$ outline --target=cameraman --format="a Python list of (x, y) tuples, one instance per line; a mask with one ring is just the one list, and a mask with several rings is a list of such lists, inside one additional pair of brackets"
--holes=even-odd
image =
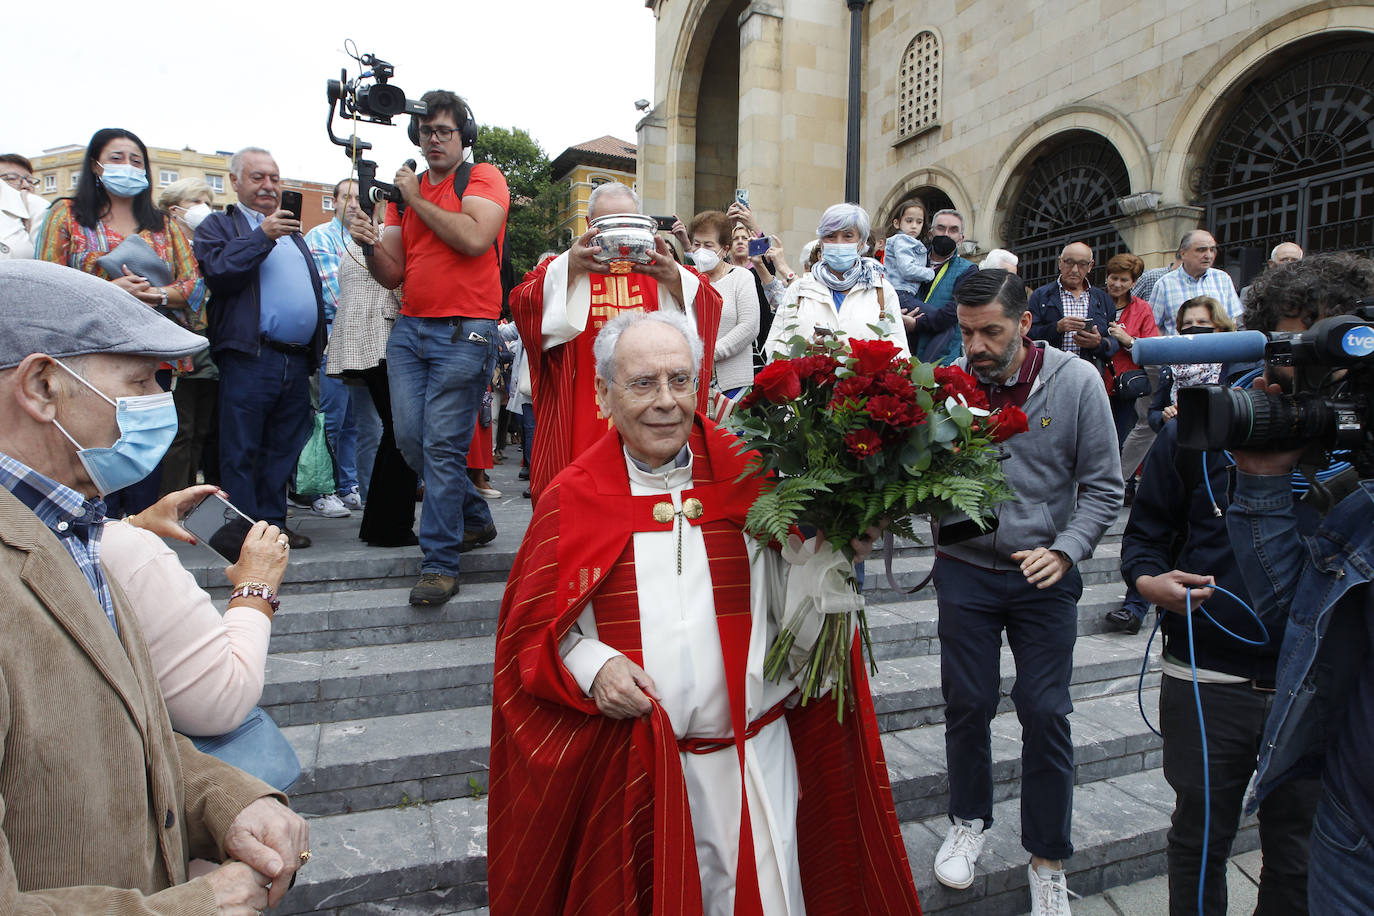
[(367, 259), (368, 270), (382, 286), (392, 290), (404, 283), (402, 307), (387, 345), (386, 360), (397, 445), (410, 466), (424, 475), (425, 501), (418, 536), (423, 555), (420, 578), (408, 597), (413, 606), (443, 605), (458, 589), (459, 553), (494, 539), (496, 531), (489, 508), (467, 477), (466, 466), (478, 409), (495, 366), (502, 299), (499, 258), (494, 243), (503, 231), (510, 200), (507, 183), (497, 168), (489, 164), (473, 165), (460, 201), (454, 180), (477, 128), (467, 104), (451, 91), (433, 90), (421, 97), (428, 107), (412, 137), (420, 144), (428, 169), (421, 177), (404, 165), (396, 174), (395, 183), (407, 207), (402, 215), (394, 204), (388, 204), (385, 230), (380, 237), (366, 213), (355, 213), (348, 228), (356, 243), (375, 246)]
[[(1374, 596), (1367, 585), (1374, 574), (1374, 481), (1365, 480), (1329, 513), (1313, 536), (1300, 535), (1288, 478), (1301, 452), (1233, 452), (1239, 473), (1228, 527), (1237, 562), (1259, 614), (1268, 621), (1287, 620), (1279, 654), (1277, 690), (1261, 743), (1255, 788), (1249, 807), (1253, 809), (1290, 780), (1321, 774), (1323, 787), (1314, 822), (1309, 863), (1308, 900), (1312, 914), (1374, 913)], [(1255, 282), (1244, 322), (1250, 326), (1252, 313), (1267, 306), (1310, 319), (1351, 312), (1355, 300), (1374, 294), (1374, 262), (1346, 254), (1316, 256), (1269, 271)], [(1291, 387), (1291, 381), (1273, 373), (1267, 380), (1271, 394)], [(1295, 370), (1324, 378), (1328, 368), (1299, 366)]]
[[(1164, 775), (1176, 797), (1167, 849), (1170, 914), (1197, 914), (1198, 877), (1202, 874), (1204, 813), (1211, 815), (1206, 858), (1204, 915), (1218, 916), (1227, 912), (1226, 864), (1240, 820), (1245, 790), (1254, 772), (1257, 749), (1272, 702), (1282, 617), (1264, 617), (1270, 639), (1256, 647), (1234, 639), (1201, 613), (1186, 621), (1186, 588), (1191, 585), (1193, 608), (1206, 603), (1208, 613), (1230, 631), (1253, 641), (1264, 637), (1246, 611), (1225, 594), (1213, 594), (1212, 583), (1244, 598), (1246, 582), (1228, 538), (1224, 514), (1230, 507), (1235, 485), (1234, 466), (1224, 449), (1200, 451), (1178, 445), (1178, 420), (1164, 421), (1148, 454), (1122, 542), (1122, 575), (1146, 601), (1168, 612), (1162, 619), (1163, 644), (1159, 712)], [(1320, 787), (1316, 779), (1293, 780), (1266, 798), (1259, 810), (1264, 861), (1256, 913), (1306, 913), (1308, 838)], [(1262, 331), (1304, 332), (1317, 319), (1316, 309), (1293, 308), (1287, 295), (1272, 290), (1253, 300), (1246, 327)], [(1190, 659), (1195, 659), (1208, 754), (1210, 793), (1204, 792), (1202, 747)], [(1251, 363), (1219, 369), (1221, 381), (1239, 384), (1254, 376), (1256, 365)], [(1186, 333), (1207, 307), (1189, 308), (1191, 302), (1216, 302), (1203, 296), (1180, 307), (1178, 325)], [(1298, 522), (1301, 531), (1312, 532), (1320, 520), (1314, 509), (1303, 505)], [(1217, 304), (1212, 316), (1221, 321), (1225, 315)]]

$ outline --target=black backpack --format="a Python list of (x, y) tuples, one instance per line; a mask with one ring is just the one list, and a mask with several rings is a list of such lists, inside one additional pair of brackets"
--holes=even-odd
[[(515, 284), (515, 273), (511, 259), (507, 242), (507, 228), (504, 222), (502, 230), (493, 244), (497, 254), (502, 294), (502, 313), (509, 312), (509, 295)], [(471, 162), (465, 160), (460, 163), (453, 176), (454, 191), (460, 202), (468, 184), (473, 166)]]

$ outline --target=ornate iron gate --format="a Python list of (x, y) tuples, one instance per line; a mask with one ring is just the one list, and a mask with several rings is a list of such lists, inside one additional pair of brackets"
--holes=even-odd
[(1098, 135), (1078, 132), (1034, 161), (1013, 211), (1009, 228), (1001, 233), (1020, 260), (1020, 273), (1029, 285), (1038, 286), (1059, 275), (1058, 256), (1066, 244), (1082, 240), (1093, 249), (1095, 265), (1090, 281), (1101, 284), (1106, 262), (1114, 255), (1129, 250), (1110, 220), (1121, 215), (1115, 200), (1130, 193), (1128, 172), (1122, 158), (1108, 141)]
[(1281, 71), (1251, 83), (1219, 133), (1201, 177), (1201, 202), (1207, 209), (1207, 222), (1223, 249), (1255, 248), (1266, 256), (1281, 241), (1295, 241), (1307, 251), (1350, 251), (1367, 255), (1374, 252), (1374, 43), (1365, 40), (1309, 56)]

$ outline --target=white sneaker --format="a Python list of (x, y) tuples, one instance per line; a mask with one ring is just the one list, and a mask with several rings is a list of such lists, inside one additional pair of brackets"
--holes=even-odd
[(320, 496), (313, 500), (312, 509), (316, 515), (328, 518), (345, 518), (351, 516), (351, 512), (344, 505), (337, 495), (331, 493)]
[(973, 883), (976, 863), (985, 842), (983, 819), (969, 821), (955, 819), (935, 858), (934, 873), (939, 883), (954, 889), (967, 889)]
[(499, 498), (503, 495), (502, 491), (498, 490), (493, 487), (475, 487), (476, 491), (485, 498), (494, 499)]
[(340, 500), (343, 506), (350, 510), (361, 511), (364, 507), (359, 491), (358, 487), (353, 487), (346, 493), (341, 496)]
[(1031, 898), (1031, 916), (1070, 916), (1069, 897), (1074, 896), (1068, 888), (1065, 873), (1061, 870), (1037, 867), (1032, 863), (1028, 868), (1028, 881)]

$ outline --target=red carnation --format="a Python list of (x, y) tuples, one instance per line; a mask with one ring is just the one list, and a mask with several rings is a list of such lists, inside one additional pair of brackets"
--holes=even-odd
[(1004, 442), (1014, 435), (1028, 431), (1028, 422), (1025, 413), (1019, 408), (1013, 405), (1006, 405), (991, 417), (990, 436), (993, 442)]
[(916, 392), (914, 384), (905, 376), (896, 372), (884, 372), (876, 380), (876, 384), (886, 393), (902, 400), (909, 401), (914, 400)]
[(943, 366), (934, 368), (935, 381), (943, 387), (946, 396), (956, 396), (962, 394), (969, 399), (974, 393), (979, 391), (977, 379), (962, 369), (952, 366)]
[(896, 345), (886, 340), (852, 340), (850, 344), (851, 356), (858, 361), (853, 370), (860, 375), (872, 375), (888, 368), (901, 351)]
[(844, 441), (850, 453), (860, 458), (865, 458), (879, 452), (881, 441), (877, 433), (866, 428), (851, 432), (844, 437)]
[(841, 380), (835, 385), (835, 396), (836, 400), (851, 399), (856, 399), (864, 396), (869, 393), (873, 382), (871, 378), (863, 376), (852, 376)]
[(750, 396), (756, 401), (755, 393), (761, 392), (764, 399), (774, 403), (780, 403), (798, 398), (801, 392), (801, 383), (795, 368), (790, 360), (780, 360), (772, 363), (762, 369), (755, 377)]
[(875, 420), (890, 426), (908, 428), (915, 424), (911, 421), (912, 405), (890, 395), (883, 394), (872, 397), (867, 404), (867, 410), (870, 416)]
[(813, 355), (791, 361), (795, 364), (796, 371), (799, 377), (804, 380), (809, 380), (821, 385), (834, 384), (836, 376), (836, 370), (840, 364), (833, 357), (826, 355)]

